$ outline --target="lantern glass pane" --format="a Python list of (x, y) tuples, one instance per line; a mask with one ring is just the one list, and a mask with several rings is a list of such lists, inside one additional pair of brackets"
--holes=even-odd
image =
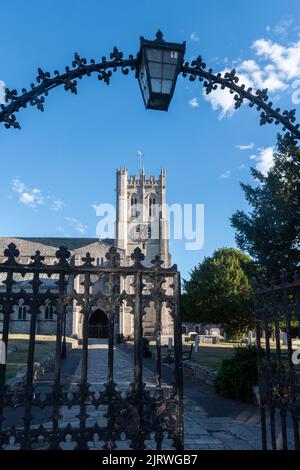
[(152, 90), (155, 93), (162, 93), (162, 81), (163, 80), (154, 78), (154, 79), (151, 80)]
[(148, 61), (162, 62), (163, 58), (163, 51), (160, 49), (150, 48), (150, 47), (146, 49), (147, 51), (147, 57)]
[(149, 61), (149, 69), (150, 77), (153, 78), (162, 78), (162, 63), (155, 62)]
[(162, 73), (163, 78), (166, 79), (173, 80), (175, 76), (176, 69), (176, 65), (168, 64), (163, 64)]
[(149, 90), (147, 78), (147, 74), (144, 61), (143, 59), (141, 66), (139, 74), (139, 79), (142, 91), (143, 94), (146, 102), (149, 100)]
[(162, 80), (162, 87), (161, 92), (165, 94), (170, 94), (171, 92), (172, 85), (173, 81), (171, 80)]

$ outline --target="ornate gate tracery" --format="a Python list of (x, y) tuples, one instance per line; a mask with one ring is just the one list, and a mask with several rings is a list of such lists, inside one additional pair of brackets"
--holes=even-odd
[[(0, 273), (5, 275), (0, 291), (0, 313), (3, 323), (3, 341), (8, 344), (10, 329), (10, 318), (14, 307), (22, 298), (28, 307), (27, 314), (30, 318), (30, 336), (28, 349), (26, 381), (23, 388), (16, 393), (12, 393), (6, 381), (6, 365), (0, 365), (0, 449), (34, 449), (38, 448), (61, 449), (65, 442), (72, 442), (74, 449), (89, 449), (94, 440), (103, 442), (103, 449), (114, 449), (117, 441), (126, 438), (131, 449), (144, 449), (148, 440), (154, 441), (156, 448), (160, 450), (164, 437), (171, 439), (176, 450), (183, 448), (181, 334), (180, 323), (180, 276), (176, 266), (164, 269), (158, 256), (153, 260), (151, 267), (145, 267), (142, 262), (145, 257), (138, 247), (131, 256), (132, 266), (121, 266), (118, 252), (113, 246), (106, 255), (107, 262), (99, 267), (94, 265), (94, 260), (88, 252), (82, 260), (83, 264), (75, 265), (69, 261), (70, 252), (62, 246), (56, 253), (57, 259), (55, 264), (45, 264), (43, 255), (37, 251), (28, 264), (19, 264), (18, 259), (20, 253), (12, 242), (4, 253), (6, 260), (0, 264)], [(39, 309), (46, 301), (54, 306), (52, 313), (56, 323), (55, 364), (52, 387), (49, 391), (41, 393), (38, 382), (34, 380), (34, 359), (36, 339), (36, 325)], [(123, 301), (130, 307), (134, 320), (133, 382), (125, 392), (120, 390), (114, 380), (115, 332), (114, 325), (118, 309)], [(104, 306), (108, 319), (108, 343), (107, 378), (103, 389), (92, 387), (88, 381), (88, 351), (89, 317), (91, 309), (96, 306)], [(64, 326), (73, 301), (80, 305), (83, 318), (81, 382), (71, 389), (62, 379), (61, 373)], [(150, 302), (154, 302), (156, 309), (156, 383), (152, 388), (144, 385), (143, 378), (143, 359), (142, 350), (143, 328), (143, 315)], [(161, 385), (161, 347), (160, 338), (162, 301), (167, 304), (174, 323), (174, 339), (175, 355), (174, 384), (171, 388)], [(63, 425), (61, 411), (63, 407), (78, 409), (78, 426)], [(105, 425), (101, 426), (96, 421), (91, 425), (88, 419), (91, 405), (101, 415), (103, 407), (106, 407)], [(105, 292), (93, 292), (92, 285), (103, 276), (107, 280)], [(17, 280), (30, 276), (31, 289), (16, 288)], [(133, 278), (130, 293), (119, 288), (127, 277)], [(83, 292), (76, 292), (74, 280), (79, 275), (82, 279)], [(23, 425), (12, 417), (14, 409), (23, 414)], [(45, 288), (41, 280), (44, 276), (56, 280)], [(143, 289), (151, 280), (151, 289)], [(48, 421), (45, 425), (45, 412)], [(168, 291), (163, 285), (168, 284)]]
[[(262, 434), (262, 446), (264, 450), (270, 447), (274, 450), (291, 448), (300, 449), (299, 438), (300, 394), (300, 366), (296, 359), (300, 359), (300, 278), (299, 273), (295, 273), (292, 279), (288, 277), (287, 272), (283, 272), (280, 282), (274, 279), (269, 282), (264, 280), (254, 285), (254, 291), (256, 318), (256, 332), (259, 366), (259, 386)], [(292, 328), (296, 328), (298, 333), (298, 342), (292, 339)], [(288, 428), (292, 429), (292, 436), (288, 433)]]

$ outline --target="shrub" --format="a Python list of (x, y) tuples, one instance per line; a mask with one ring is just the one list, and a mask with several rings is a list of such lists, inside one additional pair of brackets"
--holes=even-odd
[(253, 394), (253, 386), (257, 384), (258, 380), (257, 363), (257, 349), (254, 346), (250, 347), (237, 347), (232, 358), (224, 360), (219, 368), (215, 382), (215, 388), (216, 392), (225, 397), (245, 402), (253, 403), (254, 399)]

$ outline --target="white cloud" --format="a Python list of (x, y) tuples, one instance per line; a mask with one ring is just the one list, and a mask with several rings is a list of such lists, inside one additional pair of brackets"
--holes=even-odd
[(64, 202), (59, 199), (55, 199), (52, 201), (52, 205), (50, 206), (50, 210), (57, 211), (58, 211), (62, 210), (64, 206)]
[(298, 78), (300, 74), (300, 41), (293, 43), (286, 47), (279, 44), (270, 40), (263, 39), (259, 39), (253, 43), (252, 47), (255, 51), (258, 57), (262, 57), (273, 62), (274, 68), (281, 78), (290, 80), (294, 78)]
[(18, 198), (21, 203), (25, 205), (36, 209), (37, 207), (42, 205), (47, 206), (51, 210), (58, 211), (63, 209), (64, 205), (64, 202), (57, 198), (53, 198), (52, 196), (48, 195), (45, 196), (41, 190), (37, 188), (30, 189), (26, 185), (20, 178), (14, 178), (11, 183), (11, 187), (14, 192), (18, 193)]
[(12, 182), (11, 186), (13, 190), (19, 194), (19, 201), (24, 204), (31, 207), (35, 208), (45, 203), (45, 200), (40, 189), (35, 188), (31, 190), (27, 188), (23, 182), (18, 178), (15, 178)]
[(246, 150), (253, 149), (254, 147), (254, 143), (249, 143), (251, 144), (241, 145), (236, 145), (235, 147), (241, 150)]
[[(250, 87), (254, 90), (268, 88), (269, 93), (273, 94), (272, 98), (273, 102), (278, 100), (283, 92), (291, 85), (291, 81), (300, 76), (300, 41), (284, 46), (268, 39), (261, 38), (253, 42), (251, 48), (256, 57), (245, 60), (240, 60), (234, 61), (235, 70), (239, 79), (238, 85), (244, 84), (246, 88)], [(213, 90), (208, 96), (203, 88), (203, 94), (205, 98), (211, 105), (214, 110), (220, 110), (219, 118), (226, 116), (231, 116), (235, 111), (235, 106), (234, 94), (230, 94), (227, 89), (221, 90), (219, 86), (217, 90)], [(229, 71), (229, 67), (221, 71), (222, 75)]]
[(0, 80), (0, 104), (5, 104), (5, 87), (6, 89), (5, 83), (4, 81)]
[[(226, 116), (230, 116), (234, 113), (235, 109), (235, 105), (234, 94), (231, 94), (229, 90), (226, 87), (223, 91), (219, 86), (217, 89), (212, 91), (211, 93), (207, 95), (205, 90), (203, 87), (203, 95), (205, 100), (209, 102), (214, 110), (220, 110), (219, 119), (221, 119)], [(254, 85), (249, 79), (246, 74), (242, 74), (238, 74), (240, 79), (239, 84), (245, 84), (246, 88)], [(227, 68), (222, 71), (222, 75), (231, 70)]]
[(273, 165), (274, 161), (274, 148), (272, 145), (271, 147), (261, 148), (260, 147), (258, 155), (251, 155), (249, 159), (257, 161), (256, 165), (256, 169), (261, 172), (264, 176), (267, 176), (268, 172)]
[(294, 20), (291, 16), (281, 20), (273, 29), (273, 32), (283, 38), (285, 38), (287, 35), (292, 24)]
[(196, 33), (197, 32), (192, 32), (192, 34), (190, 36), (190, 40), (193, 42), (198, 42), (200, 38), (198, 36)]
[(13, 190), (19, 193), (23, 193), (25, 190), (25, 186), (23, 182), (18, 178), (14, 178), (11, 184)]
[(226, 170), (225, 172), (220, 175), (219, 179), (224, 179), (229, 178), (231, 174), (230, 170)]
[(234, 101), (232, 96), (227, 89), (222, 90), (218, 88), (207, 95), (203, 89), (203, 95), (205, 100), (209, 102), (215, 111), (220, 109), (221, 111), (219, 114), (219, 119), (222, 119), (226, 115), (231, 116), (234, 112)]
[(189, 101), (189, 105), (191, 108), (195, 108), (199, 107), (199, 104), (198, 99), (199, 98), (195, 97), (190, 100)]
[(87, 230), (89, 228), (77, 219), (72, 217), (65, 217), (65, 220), (70, 224), (72, 229), (80, 233), (80, 234), (84, 234)]

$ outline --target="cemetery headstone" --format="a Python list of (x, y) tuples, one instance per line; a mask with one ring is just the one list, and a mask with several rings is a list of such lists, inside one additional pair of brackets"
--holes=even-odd
[(195, 343), (194, 348), (195, 352), (198, 352), (199, 350), (199, 342), (200, 338), (198, 334), (195, 338)]
[(250, 346), (252, 345), (253, 335), (252, 331), (249, 331), (248, 334), (247, 341), (247, 345)]
[(3, 365), (6, 363), (6, 347), (4, 341), (0, 340), (0, 364)]
[(284, 332), (282, 334), (282, 344), (283, 346), (287, 346), (288, 342), (287, 344), (287, 334), (288, 333)]

